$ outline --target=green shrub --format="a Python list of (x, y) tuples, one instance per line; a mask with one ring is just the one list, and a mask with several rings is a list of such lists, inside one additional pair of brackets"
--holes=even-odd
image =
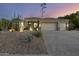
[(31, 41), (33, 38), (32, 34), (30, 34), (27, 36), (28, 42), (32, 42)]
[(3, 30), (1, 29), (0, 29), (1, 32)]
[(34, 31), (33, 34), (35, 37), (41, 37), (42, 33), (41, 35), (41, 31)]

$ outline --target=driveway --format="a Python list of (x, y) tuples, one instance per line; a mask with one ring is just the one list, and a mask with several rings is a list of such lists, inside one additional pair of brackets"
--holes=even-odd
[(79, 56), (79, 32), (77, 31), (53, 31), (49, 30), (51, 31), (44, 31), (46, 30), (42, 31), (43, 33), (43, 38), (45, 42), (47, 48), (48, 54), (48, 55), (57, 56)]

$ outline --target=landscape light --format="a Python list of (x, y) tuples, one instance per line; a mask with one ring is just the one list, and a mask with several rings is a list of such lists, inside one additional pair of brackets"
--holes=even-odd
[(32, 27), (30, 27), (30, 31), (33, 31)]
[(21, 26), (24, 26), (24, 24), (25, 23), (21, 22)]
[(24, 30), (24, 23), (22, 21), (20, 24), (20, 32), (23, 32)]

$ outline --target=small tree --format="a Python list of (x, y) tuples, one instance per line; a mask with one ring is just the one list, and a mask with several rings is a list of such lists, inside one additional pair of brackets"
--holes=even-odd
[(73, 27), (72, 28), (77, 29), (75, 28), (79, 28), (79, 11), (75, 12), (77, 13), (73, 13), (69, 15), (67, 15), (63, 17), (59, 17), (57, 18), (64, 19), (69, 19), (69, 22), (73, 24), (72, 25), (70, 27), (73, 25)]
[(47, 8), (46, 5), (46, 3), (42, 3), (41, 5), (42, 17), (43, 17), (45, 12), (44, 9)]
[(18, 17), (14, 18), (12, 20), (12, 26), (16, 31), (19, 30), (19, 21), (22, 20)]
[(0, 19), (0, 31), (2, 31), (2, 24)]
[(8, 19), (4, 18), (2, 18), (0, 22), (0, 26), (2, 30), (8, 30), (8, 29), (10, 22)]

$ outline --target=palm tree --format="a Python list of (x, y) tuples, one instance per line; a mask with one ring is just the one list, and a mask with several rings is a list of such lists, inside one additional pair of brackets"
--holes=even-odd
[(46, 3), (42, 3), (41, 6), (42, 8), (41, 12), (42, 10), (42, 17), (43, 17), (45, 12), (44, 9), (47, 8), (46, 5)]

